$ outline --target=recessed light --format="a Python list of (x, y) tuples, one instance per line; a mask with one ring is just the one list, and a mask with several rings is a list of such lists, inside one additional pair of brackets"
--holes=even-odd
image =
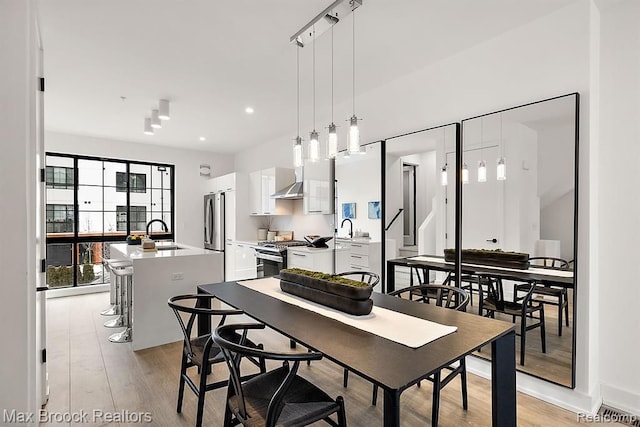
[(254, 113), (254, 109), (251, 107), (247, 107), (246, 106), (245, 111), (248, 114), (252, 114)]
[(203, 136), (202, 136), (200, 137), (199, 138), (200, 141), (204, 141), (207, 139)]

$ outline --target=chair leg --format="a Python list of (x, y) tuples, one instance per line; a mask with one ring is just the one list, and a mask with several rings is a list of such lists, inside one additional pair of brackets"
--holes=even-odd
[(198, 392), (197, 412), (196, 423), (196, 427), (201, 427), (202, 423), (204, 407), (204, 401), (206, 393), (206, 379), (207, 375), (206, 373), (206, 369), (202, 369), (200, 376), (200, 380)]
[(339, 396), (335, 399), (339, 406), (339, 409), (337, 414), (338, 420), (338, 426), (341, 427), (347, 427), (346, 414), (344, 401), (342, 396)]
[(184, 376), (186, 375), (187, 363), (187, 357), (183, 352), (181, 366), (179, 386), (178, 392), (177, 407), (177, 413), (181, 413), (183, 399), (184, 393), (185, 381)]
[(568, 328), (569, 324), (569, 310), (568, 297), (568, 293), (565, 288), (563, 295), (564, 299), (565, 319), (566, 325)]
[(433, 374), (433, 391), (432, 414), (432, 426), (438, 427), (439, 403), (440, 399), (441, 379), (441, 371), (439, 370)]
[(377, 405), (378, 387), (375, 383), (373, 386), (372, 397), (372, 405), (375, 406)]
[(232, 391), (232, 387), (228, 387), (225, 400), (225, 411), (224, 416), (223, 427), (231, 427), (234, 425), (233, 422), (233, 416), (230, 408), (228, 403), (231, 396)]
[(521, 338), (520, 361), (520, 365), (524, 366), (525, 355), (526, 341), (526, 332), (527, 330), (526, 325), (526, 321), (527, 317), (525, 313), (521, 317), (521, 326), (520, 330)]
[(563, 320), (563, 297), (561, 293), (558, 299), (558, 336), (562, 336)]
[(348, 379), (349, 371), (346, 369), (344, 369), (343, 374), (343, 386), (345, 389), (348, 385)]
[(545, 324), (544, 309), (544, 305), (541, 305), (540, 312), (540, 324), (541, 336), (542, 352), (546, 354), (546, 335)]
[(463, 358), (459, 361), (461, 369), (460, 375), (461, 383), (462, 397), (463, 409), (466, 410), (468, 409), (468, 404), (467, 381), (466, 360), (467, 359)]

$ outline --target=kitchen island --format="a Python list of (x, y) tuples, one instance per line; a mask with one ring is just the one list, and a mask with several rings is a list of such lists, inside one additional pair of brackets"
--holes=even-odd
[(157, 250), (146, 252), (139, 245), (114, 244), (110, 246), (110, 259), (127, 259), (133, 262), (132, 323), (132, 343), (133, 351), (182, 340), (183, 336), (174, 313), (167, 305), (167, 301), (170, 297), (181, 294), (195, 293), (198, 285), (221, 282), (223, 278), (224, 253), (212, 251), (172, 242), (156, 242)]

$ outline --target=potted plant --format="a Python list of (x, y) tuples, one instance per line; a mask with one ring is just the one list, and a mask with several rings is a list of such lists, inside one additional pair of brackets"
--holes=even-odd
[[(497, 249), (493, 250), (489, 249), (463, 249), (461, 252), (462, 262), (472, 264), (478, 264), (495, 266), (519, 269), (529, 269), (529, 254), (520, 252), (504, 251)], [(455, 262), (455, 249), (444, 249), (445, 262)]]

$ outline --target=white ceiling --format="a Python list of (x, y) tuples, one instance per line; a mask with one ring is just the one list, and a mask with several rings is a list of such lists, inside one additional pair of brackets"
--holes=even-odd
[[(39, 13), (45, 56), (44, 64), (46, 81), (45, 126), (47, 130), (217, 152), (234, 153), (256, 144), (281, 137), (292, 139), (296, 132), (296, 50), (288, 38), (333, 1), (329, 0), (237, 0), (224, 2), (208, 0), (39, 0)], [(356, 92), (361, 93), (552, 12), (577, 0), (364, 0), (363, 6), (356, 11)], [(351, 16), (335, 25), (335, 104), (351, 101)], [(329, 99), (324, 91), (329, 85), (330, 37), (327, 33), (318, 39), (316, 50), (316, 92), (325, 103)], [(142, 135), (143, 120), (162, 97), (171, 100), (172, 118), (153, 136)], [(301, 110), (306, 118), (311, 117), (311, 47), (301, 51)], [(248, 105), (255, 109), (253, 116), (243, 113)], [(197, 140), (200, 135), (208, 139), (204, 142)]]

